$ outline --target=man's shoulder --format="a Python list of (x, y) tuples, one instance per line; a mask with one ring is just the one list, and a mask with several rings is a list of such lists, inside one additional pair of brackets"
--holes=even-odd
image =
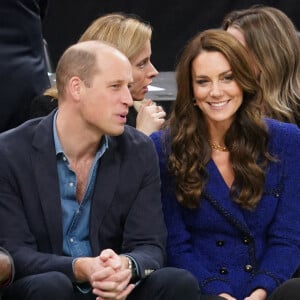
[(9, 141), (13, 142), (17, 142), (16, 138), (20, 138), (23, 139), (34, 131), (35, 129), (40, 123), (43, 118), (36, 118), (27, 121), (17, 127), (11, 129), (3, 132), (0, 135), (0, 142), (5, 142), (3, 141), (9, 142)]
[(35, 138), (36, 132), (38, 132), (38, 128), (43, 123), (41, 123), (44, 118), (37, 118), (35, 119), (29, 120), (25, 122), (17, 127), (1, 133), (0, 136), (0, 153), (3, 155), (13, 156), (14, 155), (23, 155), (28, 152), (28, 148), (32, 146), (34, 139), (40, 144), (41, 140), (46, 138), (50, 135), (45, 129), (39, 131), (40, 138)]

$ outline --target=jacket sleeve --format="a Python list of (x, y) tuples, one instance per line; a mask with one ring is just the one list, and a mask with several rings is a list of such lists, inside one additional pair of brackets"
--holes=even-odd
[(279, 284), (288, 279), (291, 278), (300, 264), (300, 224), (299, 220), (300, 212), (300, 136), (300, 131), (296, 126), (282, 125), (278, 135), (272, 136), (272, 141), (271, 151), (275, 153), (277, 157), (277, 164), (280, 164), (282, 188), (278, 195), (279, 199), (277, 210), (268, 232), (268, 246), (258, 268), (259, 270), (253, 278), (248, 287), (248, 293), (259, 287), (265, 288), (269, 293), (275, 289)]
[[(139, 268), (139, 274), (142, 279), (149, 275), (153, 271), (165, 265), (165, 250), (167, 233), (164, 221), (162, 209), (160, 187), (160, 176), (157, 156), (152, 143), (147, 136), (147, 143), (139, 151), (135, 158), (140, 162), (136, 171), (141, 173), (142, 179), (133, 203), (127, 216), (124, 228), (123, 236), (124, 240), (123, 245), (124, 254), (131, 256), (137, 264)], [(132, 168), (130, 172), (134, 173), (136, 169)], [(136, 175), (131, 174), (132, 178), (136, 178)]]
[[(32, 212), (24, 208), (30, 204), (23, 202), (22, 193), (21, 189), (25, 187), (17, 182), (21, 180), (25, 177), (16, 178), (18, 177), (14, 172), (13, 168), (7, 155), (4, 144), (2, 144), (0, 164), (0, 245), (8, 250), (14, 261), (16, 274), (15, 275), (16, 279), (24, 276), (51, 271), (59, 271), (67, 275), (71, 280), (75, 280), (72, 268), (72, 258), (60, 255), (48, 253), (50, 250), (44, 252), (40, 251), (35, 237), (30, 228), (28, 218), (32, 217)], [(35, 202), (36, 195), (35, 191), (32, 191), (31, 202)], [(40, 230), (45, 225), (40, 223), (40, 228), (34, 228)], [(36, 216), (36, 218), (42, 220), (41, 216)], [(23, 172), (28, 177), (30, 173)], [(31, 217), (27, 215), (31, 213)]]

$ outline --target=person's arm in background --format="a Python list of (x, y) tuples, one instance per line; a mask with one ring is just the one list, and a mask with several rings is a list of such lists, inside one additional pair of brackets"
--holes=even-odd
[(0, 248), (0, 289), (1, 289), (7, 286), (12, 282), (14, 275), (14, 266), (13, 261), (11, 257), (7, 251), (2, 248)]

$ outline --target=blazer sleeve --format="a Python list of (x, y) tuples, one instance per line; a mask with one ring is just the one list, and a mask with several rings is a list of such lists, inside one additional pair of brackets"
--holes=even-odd
[(295, 126), (280, 124), (278, 130), (271, 129), (271, 152), (275, 153), (278, 160), (276, 163), (280, 164), (281, 174), (282, 190), (278, 195), (279, 199), (277, 210), (268, 232), (268, 246), (258, 268), (260, 270), (252, 279), (248, 286), (249, 292), (259, 287), (265, 288), (269, 293), (277, 287), (282, 282), (292, 277), (296, 270), (300, 264), (300, 224), (299, 220), (300, 212), (300, 198), (299, 200), (300, 191), (300, 130)]
[(163, 217), (161, 200), (160, 185), (160, 176), (157, 156), (151, 140), (146, 136), (147, 143), (144, 144), (144, 149), (140, 148), (136, 156), (142, 155), (141, 159), (136, 158), (140, 163), (138, 170), (143, 170), (141, 174), (143, 177), (134, 201), (127, 216), (123, 236), (124, 242), (123, 244), (124, 254), (131, 256), (136, 261), (139, 268), (139, 274), (142, 279), (155, 270), (162, 267), (165, 262), (165, 250), (167, 233)]
[[(8, 251), (14, 260), (15, 268), (15, 279), (29, 275), (52, 271), (59, 271), (67, 275), (71, 280), (75, 280), (72, 268), (72, 258), (56, 254), (52, 254), (50, 246), (43, 253), (39, 248), (35, 237), (30, 228), (28, 218), (34, 217), (38, 220), (43, 220), (43, 216), (34, 216), (32, 209), (31, 203), (24, 201), (23, 197), (30, 200), (30, 195), (21, 193), (24, 188), (24, 182), (20, 183), (20, 181), (25, 181), (32, 176), (29, 170), (29, 166), (23, 162), (23, 166), (18, 166), (13, 162), (6, 145), (1, 143), (0, 152), (0, 245)], [(35, 203), (36, 194), (36, 190), (31, 190), (31, 202)], [(44, 223), (37, 224), (36, 222), (36, 226), (40, 226), (39, 230), (45, 229)], [(48, 244), (47, 239), (43, 243)]]

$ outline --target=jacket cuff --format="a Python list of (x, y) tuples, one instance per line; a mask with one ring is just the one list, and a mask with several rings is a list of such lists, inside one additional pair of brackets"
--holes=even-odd
[(204, 281), (200, 282), (200, 288), (202, 292), (203, 293), (209, 295), (217, 295), (221, 293), (227, 293), (233, 296), (233, 292), (228, 283), (224, 280), (217, 278), (209, 278)]
[(271, 274), (270, 275), (266, 274), (259, 274), (255, 276), (254, 276), (252, 280), (249, 282), (248, 287), (248, 295), (256, 289), (261, 288), (266, 290), (268, 295), (270, 295), (272, 291), (276, 289), (276, 287), (280, 285), (281, 283), (279, 279)]

